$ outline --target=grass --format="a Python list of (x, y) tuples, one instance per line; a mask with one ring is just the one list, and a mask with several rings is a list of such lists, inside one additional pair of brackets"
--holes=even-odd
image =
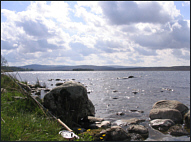
[[(3, 88), (7, 90), (1, 93), (1, 140), (4, 141), (69, 141), (65, 139), (59, 134), (59, 132), (62, 128), (62, 127), (56, 120), (52, 119), (51, 120), (47, 118), (42, 111), (31, 99), (27, 98), (26, 97), (22, 92), (18, 85), (8, 76), (3, 74), (1, 74), (1, 88)], [(80, 138), (81, 139), (77, 139), (74, 141), (91, 141), (94, 139), (88, 134), (79, 134)], [(25, 96), (25, 99), (15, 99), (14, 96), (19, 96), (24, 98)]]

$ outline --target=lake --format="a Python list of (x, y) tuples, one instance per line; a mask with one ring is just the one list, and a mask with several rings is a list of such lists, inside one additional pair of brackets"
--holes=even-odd
[[(96, 110), (96, 117), (100, 117), (113, 122), (117, 120), (134, 118), (143, 119), (149, 121), (149, 113), (154, 103), (160, 100), (176, 100), (184, 104), (190, 108), (190, 71), (30, 71), (28, 72), (13, 72), (16, 76), (18, 80), (26, 81), (30, 84), (35, 84), (38, 78), (41, 84), (45, 83), (48, 88), (54, 88), (56, 83), (71, 80), (78, 82), (80, 82), (86, 86), (88, 91), (88, 96), (94, 105)], [(159, 132), (154, 130), (148, 126), (151, 134), (147, 140), (178, 141), (187, 141), (191, 139), (187, 136), (175, 137), (167, 134), (165, 135)], [(118, 112), (124, 112), (126, 115), (119, 116), (115, 114)], [(132, 78), (125, 79), (129, 76), (135, 76)], [(63, 81), (56, 81), (55, 79), (60, 79)], [(51, 81), (47, 81), (50, 79), (54, 79)], [(43, 97), (43, 93), (41, 97)]]

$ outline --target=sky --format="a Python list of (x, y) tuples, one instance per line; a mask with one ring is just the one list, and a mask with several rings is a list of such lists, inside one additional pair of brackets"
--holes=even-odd
[(46, 1), (1, 1), (1, 54), (8, 62), (8, 66), (22, 66), (31, 64), (54, 65), (99, 65), (97, 66), (108, 65), (137, 66), (147, 67), (166, 66), (190, 66), (190, 1)]

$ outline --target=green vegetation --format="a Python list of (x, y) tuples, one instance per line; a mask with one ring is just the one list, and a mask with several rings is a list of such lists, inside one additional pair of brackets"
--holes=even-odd
[[(5, 90), (1, 89), (1, 140), (4, 141), (18, 141), (16, 140), (23, 141), (67, 141), (69, 140), (63, 138), (59, 133), (59, 132), (62, 128), (62, 127), (55, 119), (51, 119), (45, 115), (41, 109), (28, 97), (24, 94), (22, 90), (15, 82), (11, 76), (7, 75), (1, 74), (1, 88), (5, 88), (3, 89)], [(80, 138), (81, 139), (75, 139), (75, 141), (91, 141), (94, 139), (88, 134), (79, 134)], [(18, 96), (23, 98), (18, 99), (14, 97)]]

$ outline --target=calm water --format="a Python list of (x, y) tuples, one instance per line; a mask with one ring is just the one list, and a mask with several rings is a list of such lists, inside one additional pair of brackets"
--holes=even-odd
[[(148, 120), (149, 113), (154, 103), (160, 100), (177, 100), (181, 102), (190, 108), (190, 71), (32, 71), (28, 72), (19, 72), (19, 77), (17, 74), (17, 79), (24, 81), (28, 81), (29, 84), (35, 84), (38, 78), (42, 84), (45, 83), (48, 88), (54, 88), (56, 83), (65, 81), (55, 81), (55, 79), (60, 79), (67, 81), (72, 79), (83, 84), (87, 86), (87, 90), (91, 92), (87, 95), (94, 105), (96, 109), (96, 117), (101, 117), (106, 119), (104, 120), (116, 121), (116, 120), (133, 118), (144, 119)], [(150, 134), (151, 134), (147, 140), (170, 140), (168, 141), (191, 140), (187, 136), (177, 137), (173, 137), (169, 135), (165, 135), (149, 127)], [(126, 114), (122, 116), (116, 115), (116, 112), (123, 112)], [(129, 76), (133, 76), (136, 78), (123, 79), (123, 77), (127, 77)], [(54, 79), (53, 81), (48, 81), (48, 79)], [(130, 110), (138, 110), (134, 112)], [(143, 111), (141, 113), (137, 111)], [(132, 92), (137, 92), (136, 94)], [(16, 72), (13, 73), (16, 74)]]

